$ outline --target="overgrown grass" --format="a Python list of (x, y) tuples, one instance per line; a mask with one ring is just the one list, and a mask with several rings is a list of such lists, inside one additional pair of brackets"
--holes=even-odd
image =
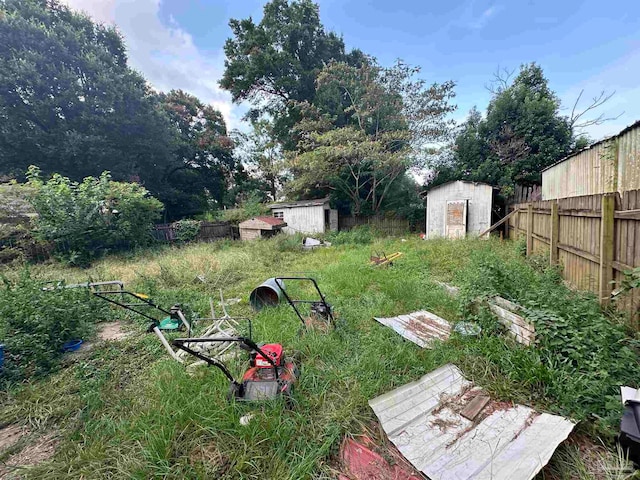
[[(109, 257), (85, 271), (50, 265), (35, 267), (41, 277), (71, 281), (121, 279), (133, 290), (151, 293), (160, 304), (185, 303), (202, 315), (208, 311), (208, 298), (222, 288), (226, 298), (241, 297), (241, 303), (230, 307), (233, 315), (254, 317), (254, 337), (260, 341), (277, 341), (302, 355), (302, 375), (295, 394), (296, 407), (289, 411), (281, 402), (262, 405), (229, 404), (225, 398), (227, 383), (218, 370), (204, 369), (191, 377), (165, 354), (155, 338), (143, 332), (147, 322), (129, 319), (138, 335), (121, 343), (111, 343), (71, 360), (63, 371), (4, 393), (0, 415), (0, 424), (27, 423), (33, 431), (59, 429), (64, 439), (54, 459), (27, 472), (31, 478), (267, 478), (271, 479), (334, 478), (335, 457), (342, 436), (356, 434), (376, 419), (366, 401), (449, 362), (457, 363), (466, 375), (502, 399), (517, 401), (582, 420), (578, 430), (609, 442), (620, 407), (616, 389), (619, 382), (634, 385), (638, 365), (634, 344), (613, 321), (600, 312), (593, 298), (566, 290), (556, 272), (542, 269), (522, 258), (515, 245), (494, 240), (426, 241), (373, 240), (371, 245), (349, 241), (342, 245), (302, 252), (296, 238), (278, 238), (246, 244), (225, 242), (166, 249), (133, 257)], [(252, 314), (246, 301), (252, 288), (273, 275), (306, 274), (315, 277), (341, 319), (336, 331), (328, 335), (313, 333), (298, 335), (300, 321), (286, 305)], [(374, 316), (392, 315), (425, 308), (453, 322), (464, 319), (481, 323), (484, 333), (476, 338), (455, 337), (431, 350), (423, 350), (370, 319)], [(540, 345), (526, 349), (502, 334), (496, 323), (475, 298), (499, 293), (525, 306), (539, 328)], [(565, 479), (563, 472), (582, 472), (575, 478), (592, 478), (578, 450), (562, 447), (546, 475)], [(369, 256), (376, 250), (405, 252), (392, 269), (369, 268)], [(462, 295), (455, 300), (434, 281), (445, 280), (462, 286)], [(250, 411), (257, 413), (248, 426), (240, 426), (238, 418)], [(293, 294), (310, 295), (309, 289), (290, 285)], [(587, 342), (589, 352), (566, 350)], [(602, 462), (617, 461), (614, 454)]]

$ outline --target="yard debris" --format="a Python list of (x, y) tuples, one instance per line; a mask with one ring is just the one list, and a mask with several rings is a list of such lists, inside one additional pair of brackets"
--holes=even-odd
[(618, 441), (620, 445), (624, 450), (629, 459), (638, 465), (640, 462), (640, 390), (625, 386), (621, 386), (621, 399), (624, 407), (624, 411), (620, 424), (620, 433), (618, 436)]
[(498, 318), (499, 322), (507, 328), (510, 335), (514, 337), (516, 341), (526, 346), (528, 346), (535, 342), (536, 335), (534, 325), (517, 313), (523, 311), (522, 307), (510, 301), (498, 296), (496, 296), (489, 300), (489, 308)]
[(249, 300), (251, 306), (255, 311), (259, 311), (263, 308), (277, 306), (284, 295), (284, 291), (286, 290), (286, 285), (284, 281), (276, 282), (276, 279), (272, 277), (263, 282), (250, 293)]
[(247, 426), (254, 417), (256, 415), (253, 413), (248, 413), (239, 418), (239, 422), (241, 426)]
[(384, 252), (375, 252), (375, 255), (370, 256), (370, 266), (393, 266), (393, 262), (402, 256), (404, 254), (401, 252), (396, 252), (391, 254), (387, 256)]
[(403, 337), (418, 345), (423, 348), (431, 348), (433, 341), (438, 340), (446, 341), (449, 337), (451, 332), (451, 326), (449, 322), (428, 311), (423, 310), (411, 313), (388, 318), (374, 317), (375, 320), (382, 324), (391, 328)]
[(479, 325), (474, 323), (461, 321), (456, 323), (453, 330), (458, 333), (464, 336), (476, 336), (481, 333), (482, 329)]
[(331, 243), (313, 238), (311, 237), (305, 237), (302, 242), (303, 248), (303, 249), (308, 250), (310, 250), (319, 247), (327, 247), (331, 246)]
[(444, 282), (439, 281), (435, 281), (436, 284), (444, 288), (450, 296), (455, 297), (459, 295), (460, 289), (459, 287), (453, 286)]
[(344, 472), (338, 475), (338, 480), (422, 480), (422, 477), (408, 472), (413, 469), (409, 466), (404, 468), (396, 463), (392, 465), (382, 456), (376, 452), (368, 448), (364, 443), (373, 443), (368, 437), (364, 437), (362, 443), (350, 438), (346, 438), (342, 443), (340, 451), (340, 458)]
[[(317, 330), (326, 333), (335, 326), (335, 320), (332, 305), (327, 302), (318, 285), (315, 279), (310, 277), (276, 277), (274, 280), (279, 289), (302, 323), (305, 329), (312, 330)], [(285, 281), (290, 282), (310, 282), (313, 286), (318, 296), (314, 299), (294, 299), (285, 289)], [(300, 305), (309, 305), (308, 315), (300, 309)]]
[(370, 405), (390, 440), (413, 466), (432, 480), (456, 479), (531, 480), (546, 464), (559, 444), (564, 441), (575, 426), (574, 422), (559, 416), (538, 412), (528, 407), (490, 399), (470, 421), (461, 414), (476, 397), (487, 394), (463, 376), (456, 366), (449, 364), (435, 370), (416, 381), (403, 386), (369, 401)]

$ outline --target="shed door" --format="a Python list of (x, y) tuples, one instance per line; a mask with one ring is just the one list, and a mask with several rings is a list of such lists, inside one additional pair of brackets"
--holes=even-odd
[(467, 200), (458, 200), (454, 201), (447, 201), (446, 220), (446, 238), (460, 238), (465, 237), (467, 229), (466, 230), (467, 222)]

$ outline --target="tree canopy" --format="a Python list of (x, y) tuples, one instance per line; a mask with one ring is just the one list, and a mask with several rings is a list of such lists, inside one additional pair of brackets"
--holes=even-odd
[(371, 58), (357, 68), (341, 62), (332, 62), (320, 72), (317, 82), (316, 105), (303, 104), (300, 109), (303, 119), (296, 127), (301, 138), (296, 153), (291, 160), (292, 182), (290, 187), (304, 194), (321, 188), (347, 197), (351, 205), (351, 213), (358, 215), (362, 213), (379, 213), (385, 209), (386, 202), (398, 179), (402, 178), (409, 170), (420, 166), (424, 157), (424, 148), (430, 142), (436, 142), (447, 137), (451, 126), (448, 116), (456, 107), (449, 102), (453, 96), (453, 82), (429, 85), (422, 79), (416, 77), (420, 70), (400, 62), (390, 68), (382, 68)]
[(183, 91), (156, 94), (140, 74), (129, 68), (122, 38), (114, 28), (95, 23), (87, 16), (73, 11), (54, 0), (6, 0), (1, 4), (0, 19), (0, 175), (21, 178), (30, 164), (37, 164), (44, 176), (56, 173), (76, 181), (109, 170), (115, 180), (139, 182), (165, 203), (165, 218), (177, 218), (201, 213), (210, 208), (233, 204), (235, 200), (228, 195), (238, 167), (232, 155), (233, 145), (227, 136), (226, 125), (219, 111)]
[(314, 103), (316, 92), (315, 84), (317, 76), (321, 69), (332, 60), (343, 61), (352, 65), (359, 65), (365, 57), (358, 49), (346, 54), (343, 39), (334, 33), (326, 31), (320, 20), (318, 5), (309, 0), (292, 1), (284, 0), (273, 0), (265, 5), (263, 19), (257, 24), (250, 18), (241, 20), (233, 19), (229, 22), (233, 36), (226, 41), (224, 48), (226, 56), (224, 73), (219, 85), (231, 92), (234, 101), (250, 100), (254, 109), (249, 114), (254, 119), (265, 113), (272, 117), (276, 136), (284, 147), (289, 150), (295, 148), (295, 140), (290, 138), (291, 127), (301, 118), (296, 106), (300, 102)]
[(559, 99), (549, 87), (541, 67), (533, 63), (522, 66), (519, 73), (512, 83), (499, 85), (495, 90), (484, 119), (474, 107), (456, 137), (451, 151), (440, 156), (432, 166), (436, 173), (433, 185), (456, 179), (461, 179), (484, 182), (501, 187), (503, 194), (508, 196), (516, 185), (540, 185), (542, 170), (568, 154), (580, 144), (581, 139), (573, 133), (569, 119), (561, 114)]

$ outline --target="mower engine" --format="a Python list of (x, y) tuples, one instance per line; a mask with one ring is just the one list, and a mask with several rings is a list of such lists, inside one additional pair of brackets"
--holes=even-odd
[(293, 390), (293, 386), (299, 375), (299, 369), (293, 359), (285, 357), (282, 345), (273, 343), (260, 346), (260, 351), (252, 351), (250, 357), (250, 367), (245, 373), (240, 384), (232, 384), (230, 393), (235, 399), (249, 401), (264, 400), (282, 395), (288, 402)]
[(332, 314), (332, 306), (325, 302), (312, 302), (310, 309), (310, 314), (315, 317), (327, 321)]

